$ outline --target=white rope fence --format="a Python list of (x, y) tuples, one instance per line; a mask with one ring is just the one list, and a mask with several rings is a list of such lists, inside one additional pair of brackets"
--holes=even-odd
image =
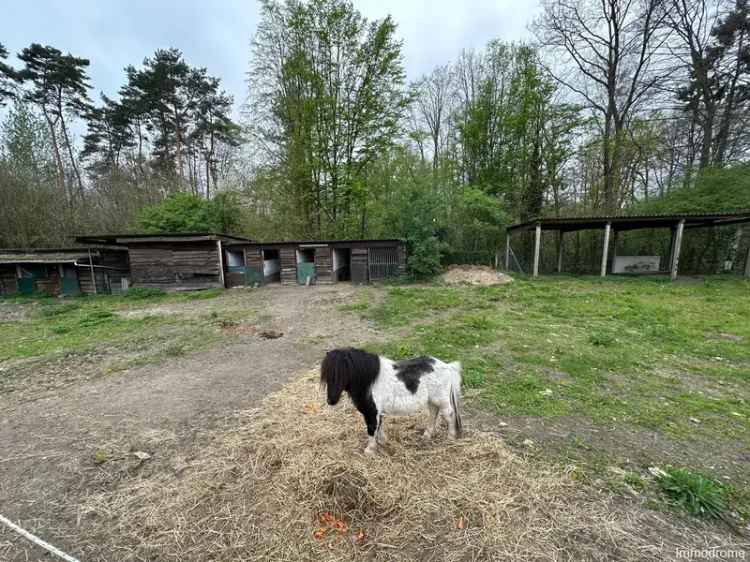
[(4, 516), (0, 515), (0, 523), (4, 524), (12, 530), (24, 537), (28, 540), (67, 562), (80, 562), (79, 560), (63, 552), (36, 536), (15, 524)]

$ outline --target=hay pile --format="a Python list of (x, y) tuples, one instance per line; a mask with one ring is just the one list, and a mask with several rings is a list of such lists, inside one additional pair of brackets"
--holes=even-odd
[[(654, 526), (656, 516), (615, 510), (603, 497), (592, 497), (565, 472), (535, 466), (512, 453), (495, 436), (470, 432), (466, 438), (449, 444), (443, 433), (431, 443), (422, 443), (419, 434), (425, 420), (409, 418), (388, 420), (390, 454), (373, 459), (363, 456), (363, 422), (350, 405), (331, 408), (322, 405), (316, 374), (308, 374), (268, 398), (261, 409), (244, 413), (227, 430), (216, 433), (214, 445), (176, 474), (162, 474), (135, 482), (117, 491), (91, 495), (79, 511), (81, 520), (101, 525), (98, 533), (86, 533), (91, 538), (84, 551), (88, 560), (172, 560), (176, 561), (237, 560), (528, 560), (661, 560), (674, 556), (673, 544), (662, 545)], [(679, 543), (695, 543), (687, 528)]]
[(476, 265), (455, 265), (450, 267), (441, 277), (441, 281), (449, 285), (461, 285), (465, 284), (474, 285), (482, 285), (486, 286), (506, 284), (512, 282), (512, 278), (489, 267)]

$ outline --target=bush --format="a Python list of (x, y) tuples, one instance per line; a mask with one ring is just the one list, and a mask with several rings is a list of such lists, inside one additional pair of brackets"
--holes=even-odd
[(211, 200), (187, 193), (176, 193), (158, 204), (143, 208), (137, 218), (137, 227), (144, 232), (149, 233), (209, 232), (228, 233), (236, 229), (239, 223), (240, 210), (238, 201), (233, 194), (225, 193), (218, 194)]

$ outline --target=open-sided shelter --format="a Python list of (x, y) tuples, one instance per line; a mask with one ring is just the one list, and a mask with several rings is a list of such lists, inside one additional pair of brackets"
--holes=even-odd
[(709, 213), (689, 213), (619, 216), (619, 215), (541, 218), (507, 227), (505, 264), (506, 269), (510, 269), (512, 252), (512, 235), (519, 232), (528, 231), (535, 231), (532, 276), (539, 275), (539, 267), (542, 231), (557, 231), (557, 272), (563, 272), (563, 247), (565, 234), (581, 230), (601, 229), (603, 233), (603, 246), (600, 273), (603, 278), (608, 273), (610, 241), (613, 245), (612, 264), (614, 272), (628, 272), (628, 266), (634, 272), (647, 269), (652, 265), (647, 261), (632, 260), (631, 265), (622, 265), (622, 261), (618, 262), (616, 253), (618, 232), (641, 229), (669, 228), (672, 234), (669, 255), (666, 261), (666, 269), (660, 266), (661, 260), (655, 260), (656, 272), (668, 272), (673, 280), (677, 278), (682, 241), (685, 230), (750, 223), (750, 210), (741, 211)]

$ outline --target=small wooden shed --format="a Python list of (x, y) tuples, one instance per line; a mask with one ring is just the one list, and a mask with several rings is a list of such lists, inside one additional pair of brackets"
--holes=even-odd
[(89, 236), (78, 237), (77, 241), (85, 243), (115, 245), (127, 250), (130, 262), (130, 283), (133, 288), (154, 288), (168, 291), (191, 290), (220, 287), (224, 287), (226, 267), (224, 260), (223, 245), (230, 243), (250, 243), (247, 238), (211, 233), (178, 233), (174, 234), (132, 234)]
[(302, 284), (328, 284), (348, 281), (358, 284), (398, 277), (405, 273), (406, 255), (404, 241), (396, 239), (338, 240), (229, 243), (225, 246), (225, 260), (228, 266), (227, 286), (257, 285), (277, 282), (285, 285)]
[(0, 250), (0, 294), (17, 294), (28, 295), (41, 293), (53, 296), (73, 296), (81, 294), (107, 294), (120, 291), (121, 279), (128, 276), (128, 253), (118, 248), (67, 248), (65, 249), (17, 249)]

